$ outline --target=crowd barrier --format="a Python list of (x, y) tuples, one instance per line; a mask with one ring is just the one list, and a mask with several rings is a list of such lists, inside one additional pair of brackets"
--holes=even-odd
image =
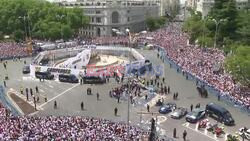
[(0, 100), (4, 107), (8, 109), (12, 112), (12, 114), (16, 116), (20, 115), (20, 114), (16, 109), (11, 103), (9, 99), (7, 97), (3, 86), (0, 85)]
[[(185, 71), (185, 73), (187, 77), (188, 80), (192, 80), (196, 82), (199, 85), (203, 85), (209, 92), (215, 96), (221, 95), (220, 99), (225, 103), (230, 106), (232, 106), (238, 108), (243, 112), (247, 112), (249, 115), (250, 111), (250, 108), (246, 107), (246, 106), (241, 104), (241, 103), (234, 101), (234, 99), (230, 96), (226, 94), (221, 93), (220, 91), (213, 86), (208, 83), (207, 82), (202, 80), (198, 78), (192, 74), (188, 72)], [(160, 56), (162, 56), (164, 60), (164, 63), (169, 63), (171, 66), (172, 67), (180, 71), (177, 72), (179, 73), (183, 71), (182, 67), (177, 64), (167, 55), (167, 51), (163, 48), (159, 46), (155, 46), (159, 49), (160, 52)]]

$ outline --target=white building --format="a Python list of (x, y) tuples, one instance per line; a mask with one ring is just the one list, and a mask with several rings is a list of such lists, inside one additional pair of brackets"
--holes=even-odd
[(112, 30), (114, 28), (124, 32), (126, 28), (129, 28), (131, 32), (138, 32), (146, 29), (146, 25), (145, 21), (147, 17), (158, 17), (160, 14), (160, 7), (158, 3), (154, 1), (129, 0), (125, 1), (119, 0), (80, 0), (82, 1), (70, 2), (60, 2), (60, 5), (70, 8), (74, 7), (78, 7), (83, 9), (85, 15), (89, 17), (90, 21), (89, 26), (82, 31), (82, 34), (93, 37), (98, 36), (108, 36), (115, 35)]
[(160, 15), (162, 16), (166, 16), (164, 15), (168, 14), (173, 16), (178, 12), (180, 4), (180, 0), (158, 0), (157, 2), (159, 3), (160, 7)]

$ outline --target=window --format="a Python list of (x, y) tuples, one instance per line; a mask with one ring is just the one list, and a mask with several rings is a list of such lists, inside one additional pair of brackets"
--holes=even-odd
[(102, 12), (100, 11), (96, 11), (96, 14), (100, 14)]
[(112, 13), (112, 23), (119, 23), (119, 13), (116, 11)]
[(127, 10), (127, 13), (130, 13), (130, 10)]
[(97, 17), (96, 20), (97, 23), (101, 23), (101, 17)]
[(93, 18), (92, 16), (91, 21), (94, 22), (94, 17)]
[(130, 17), (127, 17), (127, 22), (131, 21), (130, 20)]

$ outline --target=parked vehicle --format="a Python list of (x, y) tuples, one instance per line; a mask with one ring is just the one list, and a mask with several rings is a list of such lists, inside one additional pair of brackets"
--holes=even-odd
[(106, 79), (102, 77), (98, 76), (84, 76), (83, 79), (83, 83), (88, 84), (93, 84), (102, 83), (106, 83)]
[(45, 79), (50, 80), (54, 79), (54, 75), (49, 72), (45, 71), (46, 72), (35, 72), (35, 77), (39, 79)]
[(206, 105), (206, 113), (210, 116), (214, 118), (220, 122), (224, 123), (226, 125), (234, 125), (234, 120), (228, 110), (227, 110), (223, 107), (219, 105), (212, 103), (210, 103)]
[(179, 106), (176, 110), (171, 113), (171, 118), (175, 119), (179, 119), (183, 117), (187, 114), (187, 108), (180, 107)]
[(174, 103), (168, 103), (164, 105), (159, 108), (159, 113), (164, 114), (165, 114), (172, 112), (175, 108), (176, 110), (176, 104)]
[(60, 74), (59, 77), (59, 81), (64, 82), (74, 83), (78, 83), (78, 79), (75, 75), (71, 74), (67, 75), (69, 74)]
[(201, 119), (205, 117), (205, 110), (200, 108), (197, 108), (195, 109), (191, 112), (186, 115), (186, 121), (188, 122), (195, 123)]

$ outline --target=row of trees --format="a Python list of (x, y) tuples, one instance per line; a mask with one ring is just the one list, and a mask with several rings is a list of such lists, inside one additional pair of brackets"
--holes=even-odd
[(190, 10), (191, 15), (183, 25), (183, 30), (189, 33), (191, 38), (190, 41), (195, 44), (199, 44), (201, 48), (202, 47), (217, 47), (223, 50), (227, 56), (225, 65), (225, 69), (234, 76), (234, 79), (246, 85), (250, 86), (250, 23), (250, 12), (246, 9), (237, 10), (236, 5), (236, 0), (215, 0), (214, 6), (211, 10), (206, 17), (202, 17), (201, 13), (196, 11)]
[(64, 38), (62, 39), (67, 39), (71, 37), (81, 28), (85, 26), (89, 22), (88, 18), (84, 15), (82, 10), (78, 8), (68, 8), (60, 7), (55, 4), (47, 2), (44, 0), (0, 0), (0, 39), (7, 35), (13, 38), (17, 41), (24, 40), (26, 36), (35, 38), (40, 39), (47, 39), (54, 40)]

